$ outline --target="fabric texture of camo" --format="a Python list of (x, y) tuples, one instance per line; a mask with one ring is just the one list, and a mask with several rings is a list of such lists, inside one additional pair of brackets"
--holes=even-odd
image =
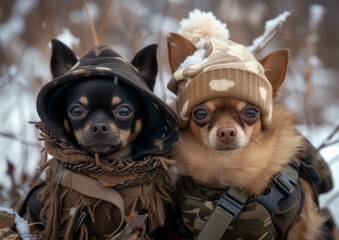
[(317, 194), (320, 194), (325, 193), (329, 191), (333, 188), (333, 181), (331, 172), (329, 167), (326, 162), (319, 153), (308, 140), (305, 139), (303, 146), (299, 155), (299, 159), (300, 158), (305, 162), (315, 167), (315, 168), (320, 176), (321, 180), (322, 181), (318, 183), (312, 182), (313, 188)]
[[(250, 199), (246, 206), (235, 221), (231, 223), (222, 238), (223, 239), (232, 239), (236, 240), (243, 239), (278, 239), (278, 236), (283, 239), (289, 228), (299, 214), (303, 196), (302, 189), (299, 182), (295, 187), (295, 194), (292, 195), (281, 204), (278, 204), (276, 213), (272, 218), (271, 216), (264, 206), (255, 201), (255, 198)], [(185, 177), (181, 177), (177, 184), (177, 201), (180, 206), (184, 223), (187, 229), (196, 237), (206, 223), (217, 202), (221, 196), (227, 189), (201, 185), (196, 183), (192, 179)]]
[[(291, 225), (300, 213), (301, 202), (303, 202), (303, 191), (299, 180), (295, 188), (295, 194), (278, 204), (276, 213), (272, 218), (263, 205), (262, 207), (254, 198), (251, 199), (235, 221), (230, 224), (222, 239), (279, 239), (284, 239)], [(214, 209), (218, 200), (227, 189), (218, 187), (208, 186), (198, 184), (188, 177), (181, 177), (177, 183), (177, 192), (176, 194), (177, 202), (181, 208), (184, 223), (188, 230), (195, 236), (197, 236), (207, 221), (210, 215)], [(302, 173), (300, 177), (304, 178), (312, 184), (316, 194), (315, 198), (317, 199), (319, 194), (327, 192), (331, 190), (333, 186), (332, 176), (329, 168), (327, 164), (316, 149), (312, 146), (308, 140), (304, 139), (303, 147), (298, 156), (299, 161), (302, 161), (313, 166), (319, 174), (322, 182), (317, 182), (310, 176), (309, 171), (300, 165), (299, 173)]]

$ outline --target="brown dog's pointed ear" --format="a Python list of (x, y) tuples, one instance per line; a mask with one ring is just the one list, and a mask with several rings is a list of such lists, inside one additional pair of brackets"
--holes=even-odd
[(277, 92), (280, 86), (283, 82), (284, 81), (287, 70), (288, 61), (290, 52), (288, 49), (282, 49), (275, 51), (267, 56), (260, 60), (258, 61), (261, 63), (265, 70), (265, 74), (267, 78), (270, 82), (272, 86), (273, 90), (273, 97), (278, 96)]
[(68, 70), (72, 68), (72, 67), (77, 61), (77, 59), (73, 51), (60, 41), (56, 39), (54, 39), (50, 42), (52, 42), (52, 53), (50, 65), (51, 70), (53, 77), (53, 79), (60, 76), (65, 74)]
[(193, 55), (197, 48), (193, 43), (184, 37), (176, 33), (169, 33), (167, 36), (167, 40), (169, 57), (169, 61), (172, 72), (172, 73), (177, 70), (181, 63), (185, 60), (187, 56)]

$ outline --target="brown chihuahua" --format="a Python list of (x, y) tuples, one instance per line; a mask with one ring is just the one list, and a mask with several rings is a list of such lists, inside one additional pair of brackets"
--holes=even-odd
[[(185, 190), (183, 195), (193, 195), (192, 199), (217, 201), (220, 196), (216, 199), (209, 199), (206, 194), (212, 186), (215, 189), (232, 187), (238, 189), (254, 199), (254, 204), (258, 204), (261, 195), (266, 193), (274, 184), (275, 176), (285, 169), (292, 161), (302, 143), (302, 138), (295, 129), (295, 119), (293, 113), (280, 104), (274, 103), (270, 104), (269, 100), (275, 97), (280, 86), (283, 82), (286, 73), (289, 54), (289, 50), (279, 50), (272, 53), (258, 62), (252, 57), (247, 56), (247, 50), (242, 46), (229, 41), (225, 42), (213, 40), (205, 45), (206, 52), (204, 57), (205, 61), (183, 69), (180, 65), (188, 56), (192, 55), (197, 49), (189, 40), (178, 34), (170, 34), (168, 38), (169, 58), (171, 67), (174, 74), (168, 86), (173, 91), (178, 95), (176, 109), (181, 119), (179, 139), (171, 156), (178, 161), (177, 167), (181, 175), (185, 176), (190, 187), (184, 186)], [(299, 177), (296, 189), (298, 184), (302, 185), (304, 198), (298, 202), (301, 213), (291, 220), (289, 228), (283, 230), (274, 219), (278, 214), (275, 206), (269, 222), (273, 221), (277, 234), (270, 235), (267, 229), (257, 229), (246, 235), (242, 235), (244, 239), (255, 236), (265, 238), (269, 236), (291, 239), (319, 239), (320, 228), (324, 220), (319, 214), (310, 183)], [(201, 216), (202, 210), (198, 210), (197, 217), (192, 217), (193, 210), (182, 209), (184, 222), (186, 227), (196, 236), (202, 228), (197, 227), (197, 218), (203, 221)], [(236, 226), (241, 225), (241, 219), (245, 222), (249, 219), (240, 214), (238, 218), (231, 223), (232, 229), (228, 228), (222, 238), (232, 239), (240, 236)], [(192, 190), (202, 188), (199, 194), (194, 194)], [(262, 233), (256, 235), (250, 235), (257, 230)], [(245, 227), (240, 233), (245, 234)], [(259, 93), (255, 95), (258, 87)], [(263, 98), (266, 102), (260, 102)], [(281, 209), (278, 203), (277, 208)], [(269, 81), (269, 85), (264, 85)]]

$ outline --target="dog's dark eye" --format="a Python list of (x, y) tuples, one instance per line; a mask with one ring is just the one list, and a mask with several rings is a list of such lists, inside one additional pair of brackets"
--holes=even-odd
[(204, 110), (200, 109), (194, 112), (194, 117), (198, 120), (202, 120), (206, 118), (207, 116), (207, 112)]
[(258, 111), (254, 109), (247, 109), (244, 113), (244, 115), (248, 118), (252, 118), (250, 119), (255, 118), (258, 116)]
[(77, 106), (72, 108), (71, 107), (70, 114), (74, 117), (79, 117), (84, 113), (83, 109)]
[(130, 108), (126, 106), (123, 106), (119, 108), (117, 112), (119, 115), (125, 117), (131, 114), (131, 112), (132, 112)]

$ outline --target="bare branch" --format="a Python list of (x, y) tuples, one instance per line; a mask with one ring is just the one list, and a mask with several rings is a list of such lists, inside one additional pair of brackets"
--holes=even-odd
[(339, 191), (336, 191), (324, 204), (324, 206), (327, 206), (334, 202), (335, 200), (339, 198)]
[[(275, 38), (279, 33), (282, 28), (288, 20), (290, 16), (293, 11), (291, 12), (286, 12), (278, 16), (276, 19), (273, 19), (266, 22), (265, 28), (265, 32), (259, 37), (254, 40), (251, 46), (248, 46), (248, 49), (254, 54), (252, 55), (256, 55), (269, 45)], [(267, 23), (271, 22), (272, 24), (272, 21), (277, 21), (276, 26), (270, 29), (269, 26), (272, 25)], [(281, 15), (285, 15), (286, 17), (281, 19)]]
[(335, 128), (324, 141), (318, 148), (317, 151), (318, 151), (323, 148), (337, 143), (339, 142), (339, 139), (332, 141), (334, 142), (329, 143), (329, 142), (339, 130), (339, 123)]
[[(158, 45), (159, 43), (158, 52), (161, 48), (162, 42), (161, 40), (162, 36), (163, 28), (165, 24), (166, 18), (170, 4), (168, 0), (164, 3), (164, 6), (162, 12), (162, 17), (160, 22), (159, 20), (158, 31)], [(164, 71), (163, 70), (162, 58), (158, 58), (159, 77), (160, 82), (162, 86), (160, 89), (161, 89), (161, 94), (165, 102), (167, 99), (166, 89), (166, 85), (163, 74)]]
[(106, 24), (108, 16), (109, 10), (111, 6), (112, 2), (112, 0), (109, 0), (108, 5), (106, 8), (106, 10), (101, 24), (99, 29), (98, 40), (99, 44), (101, 41), (101, 40)]
[(24, 145), (32, 147), (39, 147), (40, 149), (41, 145), (37, 143), (35, 143), (29, 142), (23, 139), (21, 139), (18, 137), (13, 135), (13, 134), (2, 132), (0, 132), (0, 136), (12, 139), (19, 142)]
[(95, 46), (98, 46), (99, 44), (98, 35), (97, 35), (93, 20), (90, 14), (88, 9), (87, 0), (83, 0), (84, 8), (85, 6), (86, 13), (88, 17), (91, 31)]

